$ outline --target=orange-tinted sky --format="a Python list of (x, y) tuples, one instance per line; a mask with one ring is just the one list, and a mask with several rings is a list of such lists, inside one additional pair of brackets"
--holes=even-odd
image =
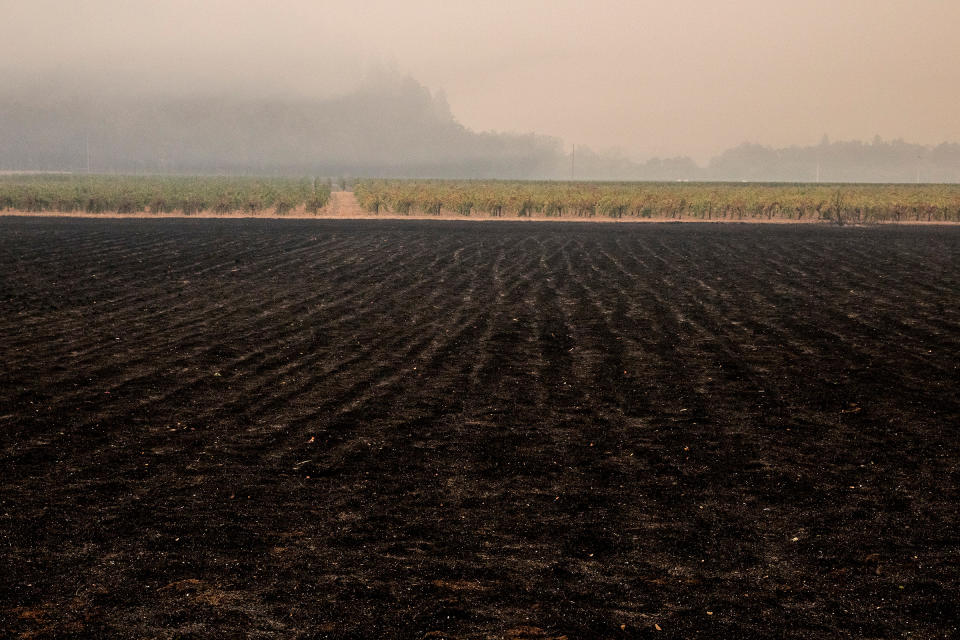
[(408, 73), (434, 90), (443, 90), (457, 119), (473, 129), (544, 133), (600, 149), (618, 147), (634, 157), (689, 154), (700, 160), (745, 140), (773, 145), (814, 144), (826, 133), (835, 139), (903, 138), (924, 144), (960, 140), (960, 4), (957, 0), (649, 1), (497, 1), (409, 0), (399, 1), (239, 0), (0, 0), (5, 36), (0, 42), (0, 70), (10, 86), (53, 72), (96, 86), (137, 86), (151, 90), (241, 89), (257, 93), (326, 94), (347, 91), (373, 69), (384, 66)]

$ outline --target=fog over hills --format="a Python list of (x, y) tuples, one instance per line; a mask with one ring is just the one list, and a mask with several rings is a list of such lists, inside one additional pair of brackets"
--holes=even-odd
[(0, 168), (7, 170), (59, 170), (105, 172), (173, 172), (353, 175), (469, 176), (546, 175), (561, 152), (561, 141), (544, 137), (473, 133), (456, 122), (445, 102), (411, 79), (397, 77), (367, 85), (340, 97), (252, 97), (230, 93), (101, 98), (74, 92), (68, 95), (25, 93), (0, 96)]
[(572, 158), (569, 145), (557, 137), (472, 131), (459, 123), (443, 98), (409, 77), (382, 75), (343, 95), (326, 97), (249, 95), (223, 90), (218, 93), (101, 93), (50, 86), (0, 91), (0, 170), (87, 171), (95, 172), (330, 175), (416, 177), (548, 179), (675, 180), (927, 182), (960, 182), (960, 144), (925, 146), (875, 138), (871, 143), (822, 141), (817, 145), (776, 149), (748, 143), (721, 153), (703, 167), (687, 157), (659, 158), (639, 162), (617, 152), (598, 152), (578, 146)]

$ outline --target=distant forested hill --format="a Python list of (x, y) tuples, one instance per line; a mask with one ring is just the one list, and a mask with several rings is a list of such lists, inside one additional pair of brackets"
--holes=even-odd
[(63, 170), (105, 172), (310, 173), (327, 175), (468, 176), (486, 177), (548, 175), (555, 171), (558, 160), (563, 154), (560, 140), (543, 136), (475, 133), (458, 124), (443, 101), (411, 79), (397, 79), (332, 99), (254, 99), (230, 96), (99, 99), (95, 96), (23, 95), (0, 95), (0, 170)]
[(49, 87), (42, 91), (0, 87), (0, 170), (90, 171), (100, 173), (166, 173), (355, 175), (360, 176), (543, 179), (677, 180), (871, 182), (960, 182), (960, 144), (943, 144), (933, 147), (875, 138), (871, 143), (822, 141), (819, 145), (778, 149), (748, 143), (722, 153), (703, 167), (686, 157), (656, 158), (640, 163), (621, 154), (596, 152), (578, 145), (574, 162), (561, 140), (549, 136), (475, 132), (459, 124), (444, 100), (410, 78), (390, 77), (341, 96), (326, 99), (246, 97), (226, 93), (201, 96), (88, 95)]

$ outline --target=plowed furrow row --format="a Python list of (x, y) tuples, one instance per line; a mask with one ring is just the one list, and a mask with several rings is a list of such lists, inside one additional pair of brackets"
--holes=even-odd
[[(137, 319), (145, 325), (163, 319), (167, 316), (177, 321), (181, 314), (202, 311), (196, 308), (196, 301), (189, 296), (190, 291), (184, 285), (189, 283), (186, 278), (193, 275), (193, 267), (182, 267), (177, 258), (179, 252), (170, 251), (159, 257), (165, 260), (172, 260), (178, 267), (174, 273), (168, 269), (161, 278), (156, 270), (136, 274), (142, 285), (152, 281), (160, 291), (154, 288), (149, 296), (144, 296), (143, 289), (124, 285), (109, 290), (133, 293), (106, 300), (99, 300), (95, 309), (74, 309), (65, 323), (63, 317), (44, 317), (20, 325), (31, 334), (45, 340), (54, 335), (74, 336), (84, 333), (94, 333), (106, 328), (114, 327), (117, 319), (131, 315), (131, 306), (139, 302), (148, 307), (138, 311)], [(246, 272), (256, 272), (278, 268), (290, 262), (287, 252), (266, 253), (267, 258), (243, 267)], [(227, 275), (233, 272), (224, 272), (225, 276), (232, 278), (232, 282), (220, 283), (227, 285), (222, 297), (229, 299), (245, 286), (241, 277)], [(339, 259), (354, 251), (354, 247), (333, 251), (331, 256), (321, 247), (318, 252), (326, 257), (330, 264), (337, 264)], [(102, 290), (105, 283), (84, 281), (88, 289)], [(85, 290), (81, 287), (78, 291), (81, 297), (86, 298), (91, 296), (82, 296)], [(209, 245), (197, 248), (200, 253)], [(56, 334), (44, 333), (54, 329)], [(18, 347), (18, 343), (12, 343), (10, 347)], [(170, 327), (163, 325), (164, 331)]]
[[(209, 344), (211, 325), (231, 327), (241, 322), (242, 333), (226, 336), (233, 340), (244, 341), (270, 331), (268, 322), (286, 323), (290, 309), (284, 304), (286, 293), (273, 291), (273, 299), (238, 293), (234, 296), (235, 304), (228, 308), (222, 300), (229, 299), (228, 295), (220, 297), (207, 307), (190, 309), (189, 313), (169, 312), (176, 320), (166, 326), (161, 322), (154, 324), (154, 329), (142, 334), (124, 335), (124, 340), (144, 350), (148, 358), (155, 358), (156, 353), (174, 353), (179, 362), (186, 362), (223, 350), (224, 344)], [(302, 305), (325, 304), (327, 312), (336, 312), (337, 308), (351, 308), (351, 312), (336, 318), (331, 322), (343, 321), (356, 314), (353, 310), (359, 304), (357, 299), (363, 296), (375, 299), (378, 287), (359, 291), (351, 295), (335, 297), (328, 293), (352, 278), (371, 277), (377, 279), (384, 287), (389, 281), (388, 275), (394, 265), (371, 266), (371, 272), (364, 270), (343, 273), (343, 269), (336, 269), (336, 275), (321, 283), (320, 291), (303, 301)], [(76, 369), (89, 370), (89, 363), (103, 359), (103, 352), (116, 351), (114, 340), (104, 340), (106, 346), (92, 347), (85, 353), (73, 352), (66, 357), (68, 366), (61, 367), (66, 371)], [(139, 363), (136, 358), (126, 361), (127, 368), (134, 371)], [(61, 385), (69, 389), (77, 381), (63, 380)], [(59, 363), (47, 361), (43, 366), (57, 369)], [(225, 362), (223, 366), (237, 366), (242, 362)], [(244, 321), (253, 317), (256, 321), (248, 326)], [(177, 369), (178, 362), (168, 364), (171, 370)], [(132, 315), (130, 308), (117, 313)], [(190, 354), (192, 344), (200, 345)], [(125, 382), (113, 382), (111, 386), (118, 386)], [(135, 382), (139, 377), (124, 381)], [(140, 315), (136, 314), (138, 327)], [(101, 371), (97, 377), (105, 377)]]

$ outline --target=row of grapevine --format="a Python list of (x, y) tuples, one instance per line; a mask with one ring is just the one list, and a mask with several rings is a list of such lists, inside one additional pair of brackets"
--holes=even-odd
[(896, 221), (960, 221), (960, 185), (786, 184), (691, 183), (624, 183), (401, 180), (360, 180), (353, 189), (362, 208), (374, 213), (417, 214), (439, 215), (443, 214), (500, 216), (589, 217), (722, 220), (784, 219), (789, 220), (829, 220), (838, 223)]
[(14, 175), (0, 176), (0, 210), (39, 212), (136, 213), (140, 212), (197, 214), (201, 212), (228, 213), (242, 212), (253, 214), (269, 211), (282, 215), (300, 207), (315, 214), (329, 202), (331, 188), (329, 182), (315, 179), (139, 176), (60, 175)]

